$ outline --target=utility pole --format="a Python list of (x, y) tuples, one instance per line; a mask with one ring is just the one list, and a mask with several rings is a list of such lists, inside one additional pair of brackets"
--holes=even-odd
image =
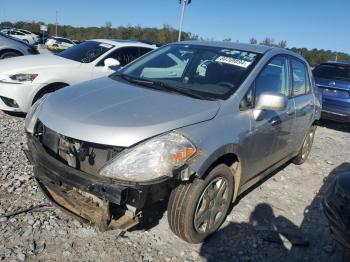
[(55, 26), (56, 24), (55, 29), (55, 35), (58, 36), (57, 28), (58, 22), (58, 12), (56, 9), (56, 19)]
[(185, 9), (186, 5), (190, 4), (191, 2), (191, 0), (179, 0), (179, 2), (181, 5), (181, 10), (180, 21), (179, 30), (178, 41), (181, 41), (182, 30), (184, 17)]

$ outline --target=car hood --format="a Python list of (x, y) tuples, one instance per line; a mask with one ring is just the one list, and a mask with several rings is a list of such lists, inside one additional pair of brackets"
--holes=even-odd
[(4, 60), (0, 60), (0, 75), (9, 75), (15, 73), (37, 73), (33, 70), (47, 69), (48, 68), (56, 67), (79, 66), (80, 64), (78, 62), (60, 57), (56, 55), (48, 54), (44, 55), (26, 56), (21, 56), (8, 59)]
[(127, 147), (151, 137), (168, 131), (214, 118), (220, 107), (220, 102), (216, 101), (201, 100), (173, 93), (149, 89), (112, 79), (108, 77), (90, 81), (60, 90), (50, 95), (45, 102), (39, 115), (40, 121), (49, 128), (60, 134), (83, 141), (109, 145)]

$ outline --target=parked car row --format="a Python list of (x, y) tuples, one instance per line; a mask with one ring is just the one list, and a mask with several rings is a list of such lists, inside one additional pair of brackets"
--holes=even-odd
[(28, 44), (35, 45), (33, 44), (43, 43), (47, 46), (50, 51), (57, 52), (62, 51), (66, 49), (82, 42), (82, 41), (75, 40), (71, 40), (67, 38), (54, 36), (49, 36), (48, 34), (42, 33), (34, 33), (27, 30), (15, 28), (4, 28), (0, 30), (1, 33), (9, 36), (13, 38), (18, 39)]
[(32, 45), (37, 43), (39, 40), (39, 36), (27, 30), (21, 29), (9, 28), (7, 29), (2, 29), (0, 32), (4, 34), (8, 35), (14, 38), (16, 38), (22, 40), (22, 41)]
[(39, 53), (36, 47), (19, 40), (8, 35), (6, 35), (0, 32), (0, 60), (14, 57), (19, 56), (21, 56), (39, 54)]
[(34, 103), (44, 95), (70, 85), (108, 75), (123, 66), (142, 55), (154, 49), (155, 46), (133, 41), (107, 40), (100, 39), (87, 41), (54, 55), (51, 54), (27, 57), (20, 57), (0, 63), (0, 109), (5, 111), (20, 112), (27, 112)]
[[(329, 98), (322, 89), (331, 83), (322, 83), (323, 79), (333, 79), (335, 75), (324, 73), (336, 67), (336, 87), (342, 91), (347, 90), (338, 86), (348, 76), (346, 71), (341, 71), (347, 66), (330, 63), (315, 68), (316, 87), (312, 71), (304, 58), (286, 49), (237, 43), (193, 41), (174, 43), (158, 48), (154, 45), (135, 41), (97, 39), (86, 41), (57, 54), (14, 58), (0, 62), (0, 110), (16, 112), (28, 112), (25, 123), (29, 147), (25, 150), (28, 160), (35, 166), (34, 174), (36, 180), (48, 198), (57, 205), (86, 221), (94, 223), (102, 230), (117, 228), (127, 230), (139, 223), (144, 210), (164, 199), (168, 199), (168, 222), (172, 232), (189, 243), (200, 243), (219, 228), (225, 219), (230, 206), (240, 194), (282, 165), (290, 161), (300, 165), (306, 161), (311, 150), (317, 124), (322, 114), (321, 95), (324, 103)], [(348, 99), (337, 94), (332, 99)]]

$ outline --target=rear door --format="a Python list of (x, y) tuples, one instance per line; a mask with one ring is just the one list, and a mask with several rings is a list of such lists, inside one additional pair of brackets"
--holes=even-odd
[(294, 100), (295, 105), (296, 115), (294, 127), (294, 137), (292, 145), (295, 151), (299, 150), (310, 127), (312, 123), (313, 119), (313, 115), (315, 107), (314, 95), (312, 91), (311, 86), (310, 78), (306, 64), (302, 61), (295, 58), (290, 59), (291, 68), (291, 72), (292, 96)]

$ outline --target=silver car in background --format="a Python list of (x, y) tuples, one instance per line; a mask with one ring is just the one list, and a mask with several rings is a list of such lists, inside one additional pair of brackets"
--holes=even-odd
[(35, 178), (49, 199), (59, 206), (84, 220), (95, 223), (103, 230), (116, 228), (127, 230), (138, 223), (144, 211), (150, 209), (158, 200), (168, 200), (168, 220), (171, 231), (189, 243), (198, 243), (217, 230), (224, 221), (230, 206), (241, 193), (283, 164), (291, 160), (296, 164), (303, 164), (310, 152), (316, 128), (315, 124), (320, 116), (320, 102), (315, 90), (311, 71), (304, 58), (288, 50), (264, 46), (233, 43), (192, 41), (170, 44), (147, 54), (128, 65), (113, 75), (73, 86), (45, 97), (34, 104), (26, 119), (26, 131), (28, 135), (27, 157), (35, 167)]
[(0, 33), (0, 60), (3, 59), (19, 56), (30, 55), (39, 54), (39, 53), (36, 47), (26, 43), (22, 41), (11, 37), (2, 33)]

